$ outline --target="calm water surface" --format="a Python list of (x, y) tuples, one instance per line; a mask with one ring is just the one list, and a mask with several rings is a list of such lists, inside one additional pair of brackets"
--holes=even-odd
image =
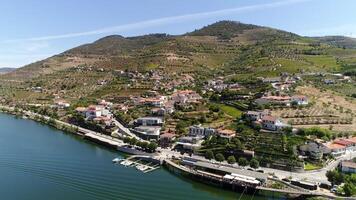
[(112, 164), (111, 160), (116, 157), (121, 156), (119, 153), (83, 140), (78, 137), (51, 128), (29, 120), (18, 119), (10, 115), (0, 114), (0, 195), (3, 200), (102, 200), (126, 199), (155, 200), (175, 199), (179, 200), (196, 199), (211, 200), (218, 199), (267, 199), (264, 197), (250, 196), (223, 190), (189, 180), (172, 174), (163, 168), (147, 174), (143, 174), (135, 169)]

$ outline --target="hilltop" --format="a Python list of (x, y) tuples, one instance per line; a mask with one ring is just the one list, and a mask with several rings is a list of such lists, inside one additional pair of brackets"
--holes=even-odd
[[(118, 92), (123, 87), (114, 81), (117, 71), (135, 71), (143, 73), (156, 72), (165, 75), (164, 79), (168, 81), (174, 80), (183, 74), (189, 75), (199, 82), (204, 81), (207, 77), (216, 76), (234, 75), (235, 80), (249, 80), (259, 77), (271, 77), (276, 76), (283, 72), (293, 73), (316, 72), (340, 72), (351, 68), (355, 65), (356, 50), (350, 45), (343, 45), (343, 49), (327, 38), (315, 38), (305, 37), (285, 31), (272, 28), (232, 21), (221, 21), (182, 35), (153, 34), (133, 37), (126, 37), (118, 35), (113, 35), (102, 38), (92, 43), (79, 46), (49, 58), (23, 67), (0, 77), (5, 82), (3, 87), (8, 88), (5, 83), (21, 83), (21, 85), (12, 84), (8, 87), (27, 88), (38, 86), (46, 88), (48, 94), (56, 94), (64, 90), (67, 97), (74, 99), (104, 92), (98, 87), (98, 82), (107, 83), (117, 90), (110, 89), (106, 92)], [(153, 82), (148, 81), (141, 83), (137, 87), (141, 89), (152, 88)], [(345, 40), (337, 39), (338, 43)]]

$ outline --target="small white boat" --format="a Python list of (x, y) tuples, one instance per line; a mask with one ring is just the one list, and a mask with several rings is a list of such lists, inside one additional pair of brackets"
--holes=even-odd
[(132, 165), (133, 162), (132, 162), (128, 160), (124, 160), (119, 163), (125, 166), (129, 166)]
[(124, 160), (125, 159), (119, 158), (115, 158), (111, 161), (114, 163), (118, 163)]

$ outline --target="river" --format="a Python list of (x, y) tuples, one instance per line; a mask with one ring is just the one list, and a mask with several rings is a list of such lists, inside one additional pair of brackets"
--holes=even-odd
[(253, 196), (224, 190), (196, 182), (173, 174), (164, 169), (160, 169), (150, 173), (144, 174), (135, 169), (112, 164), (112, 158), (124, 156), (117, 152), (84, 140), (79, 137), (63, 132), (30, 120), (18, 119), (11, 115), (0, 114), (0, 189), (1, 199), (8, 200), (113, 200), (121, 199), (158, 200), (170, 199), (175, 200), (200, 199), (207, 200), (224, 199), (228, 200), (237, 199), (266, 199), (266, 197)]

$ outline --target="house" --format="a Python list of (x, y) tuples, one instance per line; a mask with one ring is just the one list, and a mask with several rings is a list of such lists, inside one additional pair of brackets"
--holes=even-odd
[(159, 140), (160, 133), (161, 127), (155, 126), (138, 126), (133, 129), (133, 132), (139, 137), (145, 140)]
[(59, 109), (65, 109), (70, 107), (70, 104), (63, 100), (58, 100), (56, 101), (55, 102), (55, 107), (57, 107)]
[(283, 123), (280, 118), (278, 118), (273, 116), (267, 115), (269, 116), (264, 116), (262, 119), (262, 128), (268, 130), (273, 131), (277, 131), (282, 130), (282, 129), (290, 126), (290, 125)]
[(181, 148), (185, 150), (192, 150), (190, 151), (198, 150), (200, 148), (203, 141), (202, 137), (198, 137), (186, 136), (188, 137), (183, 137), (179, 138), (176, 144), (176, 148)]
[(183, 104), (198, 103), (202, 100), (202, 98), (199, 94), (194, 91), (190, 90), (179, 90), (181, 91), (176, 91), (176, 92), (172, 94), (171, 98), (175, 103), (179, 104)]
[(112, 118), (102, 116), (100, 117), (93, 118), (93, 121), (97, 123), (105, 125), (105, 126), (109, 126), (113, 125), (113, 121)]
[(103, 116), (111, 119), (113, 116), (111, 112), (103, 106), (99, 105), (90, 105), (87, 109), (85, 115), (85, 117), (89, 120), (93, 120), (94, 118), (98, 118)]
[(306, 96), (302, 95), (296, 95), (291, 97), (291, 101), (292, 103), (296, 103), (298, 105), (308, 105), (308, 98)]
[(98, 102), (98, 106), (99, 105), (103, 106), (108, 109), (112, 107), (113, 105), (114, 104), (105, 100), (101, 100)]
[(338, 144), (334, 143), (330, 143), (326, 145), (329, 150), (331, 151), (331, 155), (335, 156), (333, 157), (338, 157), (344, 155), (346, 151), (346, 147), (343, 145)]
[(354, 142), (353, 142), (349, 140), (343, 139), (338, 139), (340, 140), (335, 140), (334, 143), (337, 144), (344, 146), (346, 150), (353, 150), (354, 148), (354, 144), (355, 146)]
[(161, 107), (165, 104), (166, 100), (166, 97), (164, 96), (155, 96), (157, 97), (152, 97), (144, 98), (140, 97), (138, 98), (134, 98), (134, 101), (136, 105), (146, 105), (156, 107)]
[(141, 117), (143, 118), (139, 118), (135, 120), (135, 125), (138, 126), (161, 126), (163, 123), (163, 119), (159, 117)]
[(299, 150), (300, 154), (304, 156), (308, 156), (309, 159), (314, 160), (320, 160), (324, 157), (323, 156), (331, 153), (330, 149), (329, 149), (325, 146), (316, 142), (307, 142), (306, 144), (299, 146)]
[(267, 111), (249, 111), (246, 113), (246, 117), (250, 120), (253, 121), (257, 121), (261, 119), (265, 116), (269, 115), (269, 112)]
[(356, 163), (350, 160), (351, 161), (342, 161), (339, 165), (340, 168), (342, 172), (347, 173), (356, 173)]
[(222, 138), (225, 138), (230, 140), (232, 138), (236, 136), (236, 132), (232, 130), (224, 129), (218, 129), (216, 134)]
[(102, 106), (90, 105), (87, 109), (85, 116), (88, 119), (93, 119), (99, 117), (103, 116), (102, 115), (102, 111), (103, 107)]
[(353, 137), (345, 140), (352, 142), (353, 143), (352, 147), (353, 145), (352, 150), (356, 151), (356, 137)]
[(159, 116), (164, 116), (166, 112), (165, 108), (152, 108), (151, 111), (152, 115)]
[(189, 129), (189, 136), (200, 136), (204, 137), (209, 136), (215, 133), (215, 129), (204, 127), (203, 127), (200, 125), (193, 125), (195, 126), (190, 126)]
[(176, 136), (176, 135), (173, 131), (169, 130), (160, 135), (160, 139), (159, 140), (160, 146), (165, 147), (171, 146), (169, 145), (175, 140)]

